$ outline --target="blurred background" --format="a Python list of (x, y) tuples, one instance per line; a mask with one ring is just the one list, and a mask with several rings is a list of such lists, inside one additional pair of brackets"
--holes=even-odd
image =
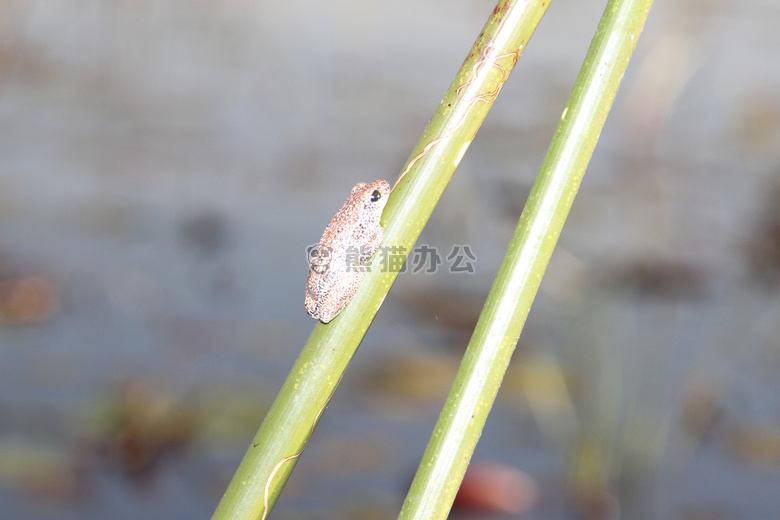
[[(495, 4), (487, 0), (363, 2), (208, 0), (4, 0), (0, 2), (0, 508), (7, 519), (208, 518), (314, 324), (303, 307), (307, 252), (356, 182), (395, 178)], [(772, 0), (687, 0), (655, 3), (472, 463), (452, 518), (593, 519), (767, 519), (780, 517), (780, 31), (780, 4)], [(395, 519), (606, 2), (554, 1), (419, 240), (446, 255), (454, 245), (468, 245), (475, 258), (474, 273), (451, 273), (446, 260), (436, 273), (403, 273), (391, 291), (273, 512), (280, 519)]]

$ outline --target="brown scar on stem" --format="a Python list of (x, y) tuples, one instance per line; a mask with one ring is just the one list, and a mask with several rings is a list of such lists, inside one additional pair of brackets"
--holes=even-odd
[(469, 101), (462, 118), (448, 133), (430, 141), (421, 152), (412, 158), (406, 167), (401, 173), (391, 189), (391, 193), (417, 162), (428, 154), (432, 147), (444, 140), (451, 137), (465, 124), (467, 115), (472, 106), (479, 102), (490, 103), (494, 102), (507, 80), (509, 73), (504, 66), (498, 63), (501, 59), (512, 58), (512, 68), (518, 60), (522, 45), (515, 51), (498, 55), (489, 59), (488, 54), (494, 49), (493, 44), (488, 44), (482, 51), (479, 58), (472, 67), (469, 80), (456, 89), (455, 95), (458, 100), (463, 101), (461, 94), (462, 90), (472, 84), (481, 73), (484, 65), (489, 62), (491, 67), (499, 70), (501, 74), (501, 79), (493, 90), (477, 95)]
[(480, 100), (485, 102), (494, 101), (508, 78), (509, 74), (504, 66), (500, 65), (499, 61), (506, 58), (512, 58), (512, 68), (518, 60), (521, 47), (516, 51), (509, 53), (498, 55), (489, 60), (488, 55), (494, 48), (492, 44), (488, 44), (482, 51), (479, 58), (473, 65), (469, 81), (459, 86), (456, 92), (456, 98), (463, 100), (460, 96), (461, 91), (475, 81), (475, 80), (481, 72), (481, 68), (489, 61), (492, 68), (498, 69), (501, 73), (501, 79), (494, 90), (475, 97), (474, 100)]
[[(271, 483), (278, 472), (284, 464), (299, 457), (303, 453), (305, 446), (297, 453), (286, 457), (280, 460), (273, 468), (268, 478), (264, 487), (263, 506), (263, 510), (261, 516), (261, 520), (266, 520), (269, 513), (269, 496)], [(310, 439), (317, 423), (329, 401), (329, 399), (319, 411), (312, 424), (309, 436)], [(256, 443), (253, 447), (257, 447)]]

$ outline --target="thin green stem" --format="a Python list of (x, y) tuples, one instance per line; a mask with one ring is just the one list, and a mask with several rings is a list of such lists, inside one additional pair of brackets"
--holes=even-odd
[(574, 199), (651, 6), (653, 0), (611, 0), (606, 8), (558, 127), (480, 318), (398, 519), (444, 520), (447, 516), (497, 393), (520, 334)]
[(464, 154), (550, 2), (541, 0), (499, 2), (403, 169), (384, 214), (385, 230), (383, 243), (387, 252), (381, 259), (381, 268), (373, 268), (365, 277), (358, 292), (342, 313), (327, 325), (317, 324), (287, 378), (213, 515), (214, 519), (249, 519), (266, 518), (281, 492), (316, 425), (387, 293)]

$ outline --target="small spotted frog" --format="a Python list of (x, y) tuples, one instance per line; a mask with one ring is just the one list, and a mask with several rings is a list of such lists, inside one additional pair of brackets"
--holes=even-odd
[(325, 323), (329, 322), (341, 312), (357, 291), (366, 269), (365, 264), (382, 243), (383, 231), (380, 221), (390, 190), (389, 184), (382, 179), (371, 183), (360, 183), (353, 187), (347, 200), (327, 226), (317, 246), (311, 247), (309, 251), (309, 267), (305, 300), (305, 305), (309, 315)]

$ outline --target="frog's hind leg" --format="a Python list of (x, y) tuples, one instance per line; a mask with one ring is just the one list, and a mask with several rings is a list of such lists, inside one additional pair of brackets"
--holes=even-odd
[(320, 310), (322, 302), (317, 296), (323, 292), (322, 286), (324, 278), (321, 274), (310, 271), (307, 281), (305, 300), (305, 306), (309, 315), (316, 319), (320, 319)]
[(333, 285), (320, 303), (319, 308), (319, 319), (324, 323), (328, 323), (340, 313), (346, 306), (355, 294), (363, 276), (363, 272), (357, 271), (346, 273)]

